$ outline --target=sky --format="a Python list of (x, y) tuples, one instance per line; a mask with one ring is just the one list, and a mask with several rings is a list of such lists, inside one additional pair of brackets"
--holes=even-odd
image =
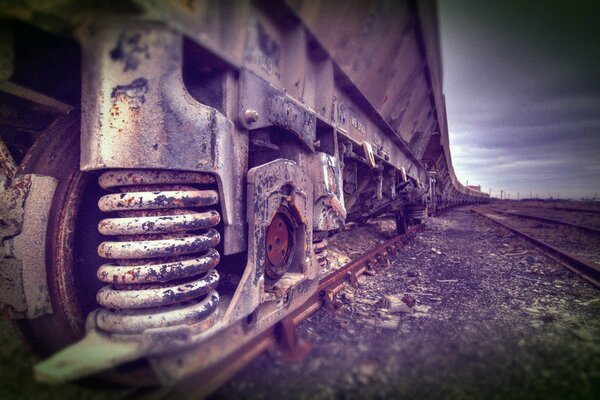
[(593, 197), (600, 201), (600, 1), (526, 1), (438, 0), (438, 8), (443, 66), (443, 76), (453, 165), (458, 178), (464, 184), (481, 185), (483, 190), (499, 197), (501, 189), (513, 198), (530, 196), (570, 198)]

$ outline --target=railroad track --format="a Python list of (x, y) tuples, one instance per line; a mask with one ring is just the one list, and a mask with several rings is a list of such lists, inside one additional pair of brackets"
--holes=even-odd
[(551, 207), (551, 209), (560, 211), (577, 212), (582, 213), (600, 214), (600, 208), (581, 208), (569, 207), (565, 207), (553, 206), (555, 207)]
[(524, 214), (519, 212), (505, 211), (501, 211), (499, 212), (505, 215), (520, 217), (542, 221), (549, 222), (562, 225), (569, 226), (576, 228), (596, 234), (600, 234), (600, 229), (583, 225), (578, 224), (556, 219), (536, 215), (528, 214)]
[[(332, 310), (337, 309), (340, 305), (336, 299), (336, 294), (342, 289), (345, 281), (354, 286), (358, 285), (358, 277), (368, 270), (387, 266), (390, 255), (395, 255), (409, 238), (417, 232), (422, 225), (416, 225), (409, 228), (405, 234), (399, 235), (379, 245), (358, 258), (322, 278), (319, 282), (319, 288), (317, 292), (291, 314), (267, 328), (263, 333), (246, 343), (228, 357), (210, 368), (188, 378), (181, 382), (175, 387), (159, 388), (147, 394), (146, 399), (160, 400), (178, 399), (182, 397), (198, 399), (205, 398), (264, 352), (276, 346), (280, 349), (283, 357), (293, 360), (301, 359), (310, 351), (311, 345), (300, 341), (296, 333), (296, 327), (307, 318), (322, 307)], [(226, 330), (234, 330), (237, 326), (233, 325)], [(203, 382), (200, 387), (197, 382)]]
[(587, 259), (578, 254), (574, 254), (568, 250), (551, 243), (548, 239), (552, 237), (552, 229), (542, 227), (544, 238), (540, 238), (540, 233), (531, 227), (518, 220), (532, 219), (546, 222), (552, 224), (557, 224), (580, 230), (588, 233), (592, 232), (599, 233), (591, 228), (556, 220), (529, 215), (523, 215), (518, 213), (506, 212), (495, 210), (473, 208), (474, 212), (492, 221), (518, 235), (551, 258), (555, 260), (565, 267), (587, 280), (596, 286), (600, 288), (600, 267), (597, 263), (599, 259), (596, 253), (596, 261)]

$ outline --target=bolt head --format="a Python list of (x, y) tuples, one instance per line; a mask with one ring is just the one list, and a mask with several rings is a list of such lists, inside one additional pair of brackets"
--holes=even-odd
[(257, 122), (259, 119), (259, 113), (255, 110), (251, 109), (247, 109), (244, 113), (244, 118), (248, 123)]

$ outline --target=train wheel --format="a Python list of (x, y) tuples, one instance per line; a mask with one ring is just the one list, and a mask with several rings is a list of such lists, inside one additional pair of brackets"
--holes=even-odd
[[(47, 285), (53, 313), (34, 318), (17, 320), (17, 324), (26, 339), (40, 356), (48, 356), (75, 342), (83, 337), (85, 332), (85, 319), (90, 312), (98, 307), (95, 294), (103, 285), (96, 277), (96, 270), (102, 262), (97, 253), (97, 246), (102, 240), (97, 228), (101, 215), (97, 205), (98, 200), (103, 193), (97, 183), (97, 173), (82, 173), (79, 169), (79, 158), (80, 116), (78, 112), (72, 112), (49, 126), (36, 140), (19, 167), (18, 174), (36, 174), (53, 177), (58, 181), (48, 216), (46, 243), (39, 246), (45, 246)], [(127, 384), (154, 384), (155, 380), (146, 362), (136, 362), (101, 375), (101, 379)]]
[(72, 114), (58, 120), (42, 133), (30, 149), (19, 167), (18, 173), (51, 176), (57, 180), (57, 186), (47, 218), (48, 222), (45, 245), (46, 261), (47, 285), (53, 313), (32, 319), (19, 320), (19, 324), (37, 352), (43, 355), (50, 354), (80, 338), (84, 332), (86, 293), (94, 293), (93, 289), (89, 290), (82, 286), (78, 279), (80, 272), (76, 271), (74, 254), (75, 242), (75, 224), (87, 182), (87, 176), (79, 172), (79, 115)]

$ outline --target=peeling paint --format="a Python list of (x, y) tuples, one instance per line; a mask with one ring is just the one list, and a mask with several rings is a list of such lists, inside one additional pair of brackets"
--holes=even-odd
[[(221, 255), (213, 248), (220, 243), (220, 234), (214, 227), (221, 221), (220, 214), (214, 210), (197, 211), (198, 207), (214, 206), (220, 202), (216, 190), (197, 190), (193, 184), (215, 183), (214, 177), (201, 173), (152, 170), (120, 170), (106, 172), (99, 177), (99, 183), (104, 189), (124, 191), (100, 197), (99, 210), (109, 213), (127, 211), (125, 215), (118, 213), (113, 217), (102, 219), (97, 226), (101, 234), (114, 237), (114, 241), (104, 241), (98, 247), (98, 255), (112, 261), (102, 265), (97, 272), (98, 279), (109, 284), (97, 292), (97, 302), (104, 307), (98, 315), (98, 327), (113, 333), (142, 333), (144, 329), (156, 328), (159, 320), (161, 327), (170, 326), (167, 320), (180, 321), (183, 316), (187, 324), (202, 322), (206, 329), (213, 325), (207, 321), (199, 321), (209, 312), (214, 312), (216, 305), (215, 290), (220, 278), (215, 268), (219, 262)], [(202, 306), (198, 309), (183, 303), (200, 300)], [(164, 309), (171, 306), (180, 308), (180, 313)], [(211, 317), (210, 321), (216, 322), (216, 317)]]
[(134, 32), (132, 33), (122, 33), (119, 37), (116, 45), (109, 53), (112, 60), (116, 61), (123, 62), (123, 72), (131, 71), (135, 71), (143, 60), (150, 60), (150, 46), (144, 41), (142, 32)]
[[(138, 78), (127, 85), (117, 85), (112, 89), (111, 96), (114, 104), (119, 103), (126, 103), (129, 108), (139, 108), (146, 100), (145, 96), (149, 90), (148, 80), (144, 78)], [(118, 107), (115, 111), (115, 116), (118, 116)]]

